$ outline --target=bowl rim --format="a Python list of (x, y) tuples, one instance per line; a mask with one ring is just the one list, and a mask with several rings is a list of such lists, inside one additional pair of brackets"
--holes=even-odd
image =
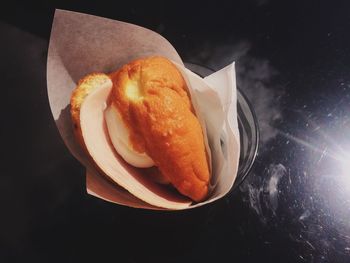
[[(238, 85), (237, 86), (237, 92), (239, 92), (242, 97), (247, 105), (252, 115), (253, 120), (255, 128), (255, 135), (256, 141), (255, 148), (253, 151), (252, 155), (251, 160), (247, 167), (243, 172), (243, 174), (239, 181), (236, 180), (233, 186), (231, 191), (240, 186), (249, 174), (256, 163), (256, 159), (258, 154), (258, 152), (260, 145), (260, 133), (258, 121), (257, 116), (253, 107), (246, 95)], [(237, 98), (237, 103), (238, 105), (239, 101)], [(240, 160), (239, 165), (240, 166), (241, 165), (241, 161)]]
[[(237, 95), (239, 93), (247, 105), (252, 116), (255, 128), (255, 133), (256, 143), (255, 148), (252, 154), (251, 160), (246, 169), (244, 171), (243, 169), (243, 174), (240, 179), (238, 177), (239, 173), (237, 170), (237, 176), (233, 185), (230, 191), (228, 192), (230, 193), (239, 187), (245, 180), (248, 175), (256, 164), (256, 160), (260, 146), (260, 133), (258, 121), (257, 116), (253, 107), (250, 101), (245, 94), (238, 84), (236, 86), (237, 91)], [(189, 60), (190, 61), (184, 61), (184, 65), (192, 71), (197, 74), (203, 78), (206, 77), (198, 72), (193, 71), (190, 66), (195, 66), (201, 68), (202, 68), (212, 73), (214, 73), (216, 70), (208, 66), (202, 65), (201, 63), (197, 63)], [(239, 171), (239, 166), (241, 165), (241, 161), (239, 159), (238, 169)], [(238, 95), (237, 97), (237, 105), (239, 104)], [(242, 150), (242, 147), (240, 147), (240, 154)], [(236, 116), (239, 116), (238, 112)]]

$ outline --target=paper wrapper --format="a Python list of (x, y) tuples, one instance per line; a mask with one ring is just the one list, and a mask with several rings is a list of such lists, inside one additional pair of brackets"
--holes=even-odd
[[(134, 59), (154, 55), (158, 55), (166, 57), (174, 62), (183, 74), (191, 90), (191, 96), (199, 119), (203, 122), (207, 133), (212, 159), (212, 175), (210, 185), (210, 193), (206, 201), (199, 203), (194, 203), (181, 209), (193, 208), (207, 204), (226, 195), (232, 187), (237, 174), (239, 158), (239, 134), (237, 122), (236, 99), (236, 88), (234, 63), (215, 73), (203, 79), (185, 68), (183, 62), (174, 48), (166, 39), (154, 32), (138, 26), (119, 21), (84, 14), (61, 10), (56, 10), (53, 22), (49, 46), (47, 66), (47, 85), (49, 101), (52, 113), (62, 138), (72, 154), (86, 167), (86, 185), (88, 193), (102, 199), (115, 203), (132, 207), (150, 209), (163, 209), (151, 205), (137, 198), (115, 183), (108, 180), (97, 171), (74, 137), (70, 115), (70, 96), (79, 79), (92, 72), (112, 72)], [(156, 189), (164, 188), (159, 191), (169, 191), (159, 184)], [(175, 199), (183, 197), (179, 194)]]

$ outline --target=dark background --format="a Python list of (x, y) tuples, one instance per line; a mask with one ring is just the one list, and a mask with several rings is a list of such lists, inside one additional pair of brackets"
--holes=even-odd
[[(124, 3), (101, 1), (11, 2), (1, 7), (0, 14), (1, 129), (2, 147), (0, 182), (0, 262), (231, 262), (350, 262), (350, 113), (350, 1), (298, 1), (244, 0), (238, 1), (203, 1), (198, 3), (157, 1), (128, 1)], [(253, 169), (243, 184), (226, 197), (208, 206), (185, 212), (158, 212), (133, 209), (111, 204), (87, 195), (85, 191), (84, 169), (70, 154), (61, 140), (50, 112), (46, 90), (46, 60), (51, 24), (55, 8), (67, 9), (134, 23), (158, 32), (171, 42), (185, 62), (192, 62), (217, 70), (235, 60), (238, 84), (251, 102), (258, 118), (261, 135), (259, 152)]]

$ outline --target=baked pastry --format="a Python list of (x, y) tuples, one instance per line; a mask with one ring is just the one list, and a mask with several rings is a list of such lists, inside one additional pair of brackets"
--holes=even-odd
[(86, 96), (96, 88), (87, 86), (93, 84), (112, 85), (107, 101), (107, 106), (104, 115), (111, 142), (118, 153), (131, 165), (145, 168), (155, 166), (160, 170), (160, 180), (164, 182), (170, 182), (179, 192), (197, 202), (204, 200), (208, 193), (208, 187), (210, 175), (203, 132), (192, 105), (188, 88), (183, 77), (175, 65), (165, 58), (161, 57), (150, 57), (133, 61), (125, 65), (117, 71), (109, 75), (101, 74), (93, 74), (82, 79), (76, 89), (72, 94), (71, 103), (72, 118), (78, 140), (82, 144), (84, 143), (79, 124), (79, 110)]
[(80, 112), (81, 106), (87, 96), (96, 89), (105, 86), (112, 86), (112, 82), (109, 76), (103, 73), (91, 73), (80, 80), (75, 88), (72, 93), (70, 103), (70, 110), (73, 126), (74, 133), (79, 142), (85, 149), (85, 145), (84, 140), (82, 136), (80, 121)]

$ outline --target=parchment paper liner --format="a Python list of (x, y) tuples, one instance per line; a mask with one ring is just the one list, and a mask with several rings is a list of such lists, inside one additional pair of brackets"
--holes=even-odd
[(206, 202), (196, 203), (187, 208), (193, 208), (209, 203), (222, 197), (228, 193), (232, 186), (236, 177), (239, 159), (239, 134), (237, 122), (236, 99), (236, 87), (234, 63), (215, 73), (203, 79), (190, 71), (184, 68), (182, 60), (169, 42), (157, 33), (141, 27), (123, 22), (70, 11), (56, 10), (53, 22), (49, 46), (47, 66), (47, 84), (50, 107), (58, 129), (65, 143), (70, 151), (87, 169), (86, 178), (86, 185), (88, 193), (102, 199), (115, 203), (132, 207), (150, 209), (161, 209), (148, 204), (135, 197), (115, 183), (109, 181), (99, 174), (80, 147), (74, 137), (69, 110), (69, 101), (71, 93), (79, 79), (92, 72), (111, 72), (134, 59), (154, 55), (160, 55), (166, 57), (174, 62), (182, 72), (191, 88), (191, 97), (199, 107), (197, 114), (205, 120), (212, 156), (213, 172), (211, 182), (211, 192)]

